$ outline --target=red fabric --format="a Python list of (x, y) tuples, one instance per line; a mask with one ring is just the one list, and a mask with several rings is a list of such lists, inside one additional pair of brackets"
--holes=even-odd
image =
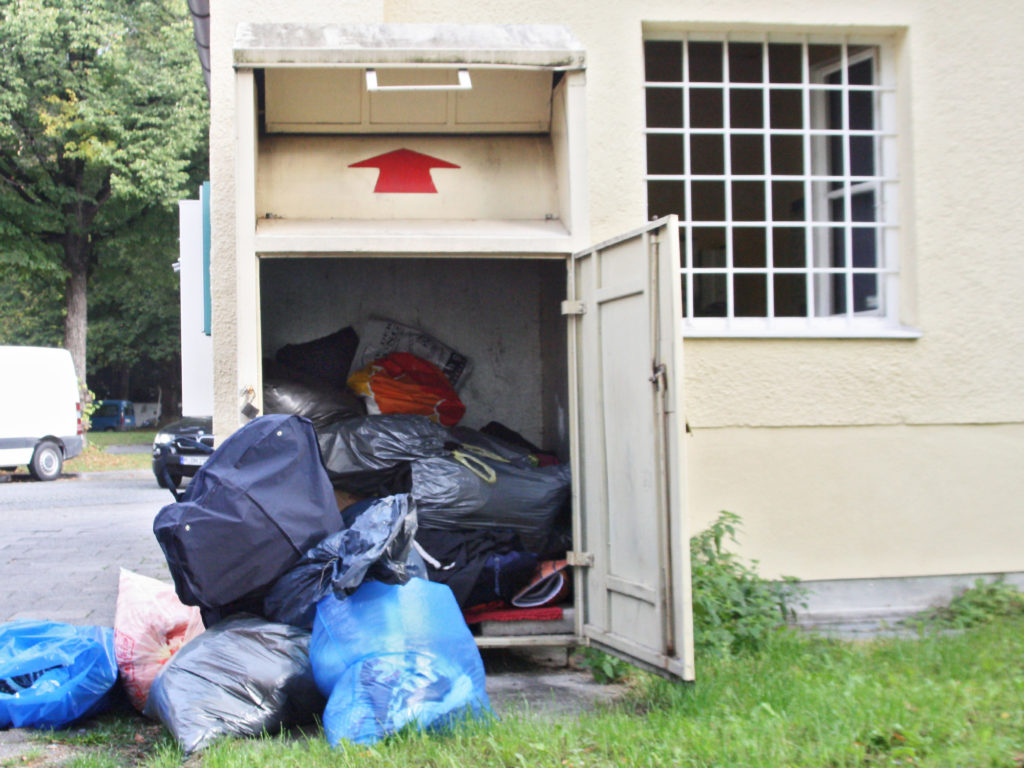
[(481, 606), (477, 606), (464, 611), (464, 617), (467, 624), (477, 623), (484, 621), (554, 621), (563, 618), (563, 609), (559, 606), (553, 606), (537, 608), (492, 608), (493, 603)]
[(428, 416), (434, 421), (448, 427), (455, 426), (465, 413), (465, 407), (447, 379), (438, 367), (409, 353), (403, 352), (393, 352), (385, 357), (374, 361), (349, 377), (348, 384), (351, 389), (366, 400), (369, 412), (417, 414)]

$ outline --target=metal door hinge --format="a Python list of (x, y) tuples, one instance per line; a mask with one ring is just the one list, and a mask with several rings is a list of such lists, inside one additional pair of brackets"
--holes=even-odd
[(572, 301), (566, 300), (561, 302), (561, 315), (580, 315), (585, 314), (585, 304), (581, 301)]
[(666, 365), (657, 363), (652, 366), (652, 374), (649, 380), (652, 384), (654, 384), (657, 391), (663, 391), (666, 387)]
[(568, 565), (580, 567), (593, 567), (594, 563), (594, 554), (587, 552), (570, 551), (566, 553), (566, 561)]

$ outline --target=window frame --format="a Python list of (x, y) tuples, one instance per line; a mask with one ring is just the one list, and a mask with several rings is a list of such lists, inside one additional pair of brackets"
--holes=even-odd
[[(644, 117), (645, 146), (650, 147), (650, 135), (678, 135), (684, 144), (682, 173), (650, 173), (647, 152), (644, 169), (645, 207), (649, 212), (651, 182), (683, 182), (683, 210), (679, 210), (684, 296), (684, 335), (699, 337), (917, 337), (921, 333), (900, 323), (899, 202), (897, 107), (894, 42), (889, 35), (867, 36), (857, 34), (660, 30), (646, 32), (643, 42), (679, 42), (681, 55), (679, 80), (644, 80), (645, 104), (656, 89), (681, 90), (682, 127), (652, 127)], [(841, 136), (844, 147), (850, 147), (849, 94), (857, 90), (872, 94), (872, 129), (852, 131), (852, 135), (873, 136), (873, 177), (855, 177), (850, 172), (850, 152), (845, 152), (843, 174), (831, 176), (827, 156), (828, 136)], [(725, 317), (694, 317), (694, 279), (702, 274), (723, 275), (726, 295)], [(765, 185), (763, 221), (745, 221), (734, 218), (731, 209), (731, 185), (738, 181), (757, 181)], [(806, 279), (804, 316), (775, 316), (774, 299), (776, 275), (800, 275)], [(802, 183), (806, 205), (802, 221), (773, 220), (771, 190), (776, 181)], [(690, 80), (689, 43), (722, 43), (721, 82)], [(762, 137), (763, 158), (759, 175), (733, 174), (730, 165), (731, 137), (744, 134)], [(702, 134), (723, 137), (723, 167), (720, 175), (692, 173), (691, 138)], [(719, 181), (726, 190), (723, 221), (693, 219), (693, 182)], [(731, 43), (758, 43), (762, 55), (760, 81), (730, 82), (729, 47)], [(735, 277), (747, 274), (764, 277), (765, 316), (736, 316)], [(720, 227), (726, 234), (724, 266), (710, 268), (699, 266), (693, 238), (694, 227)], [(798, 175), (773, 173), (771, 147), (773, 135), (799, 136), (803, 148), (802, 171)], [(701, 129), (691, 125), (691, 92), (715, 89), (723, 95), (721, 126)], [(769, 44), (800, 44), (800, 82), (773, 81), (769, 65)], [(731, 94), (740, 89), (760, 93), (763, 114), (760, 128), (734, 128), (730, 117)], [(738, 267), (733, 260), (733, 235), (740, 227), (764, 232), (764, 266)], [(803, 229), (804, 264), (797, 266), (777, 266), (774, 261), (773, 233), (786, 228)], [(770, 117), (772, 93), (786, 90), (798, 90), (801, 102), (801, 127), (778, 130)], [(815, 220), (815, 192), (834, 182), (840, 183), (845, 214), (842, 221)], [(853, 264), (852, 232), (859, 227), (874, 230), (874, 267), (864, 268)], [(854, 275), (875, 274), (879, 308), (855, 310)], [(852, 222), (851, 201), (857, 193), (875, 190), (876, 217), (866, 223)], [(831, 295), (836, 274), (845, 281), (844, 310), (841, 314), (818, 314)], [(875, 61), (873, 82), (868, 86), (847, 83), (849, 68), (870, 58)], [(845, 238), (844, 266), (833, 267), (831, 246), (824, 246), (820, 238), (830, 239), (837, 227)], [(842, 126), (837, 130), (826, 125), (829, 92), (842, 94)], [(834, 61), (810, 63), (809, 46), (838, 46), (841, 55)], [(840, 85), (826, 84), (828, 74), (843, 72)], [(823, 146), (826, 157), (814, 157)]]

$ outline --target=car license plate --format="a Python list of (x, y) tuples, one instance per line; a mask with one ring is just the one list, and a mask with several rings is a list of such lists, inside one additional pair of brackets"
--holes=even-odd
[(189, 466), (198, 466), (204, 464), (208, 456), (181, 456), (181, 464)]

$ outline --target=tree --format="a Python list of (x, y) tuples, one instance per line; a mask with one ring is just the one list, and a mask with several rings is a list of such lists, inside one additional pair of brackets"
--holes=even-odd
[(100, 247), (99, 262), (90, 280), (89, 364), (88, 373), (94, 390), (109, 397), (125, 399), (161, 400), (166, 416), (176, 412), (181, 397), (179, 280), (171, 265), (177, 258), (177, 221), (154, 209), (130, 229), (106, 240)]
[(79, 377), (85, 382), (88, 279), (97, 266), (104, 244), (159, 210), (173, 217), (175, 200), (194, 192), (197, 167), (204, 163), (207, 110), (205, 89), (193, 43), (185, 0), (0, 0), (0, 262), (41, 276), (56, 268), (64, 279), (64, 345), (71, 351)]

